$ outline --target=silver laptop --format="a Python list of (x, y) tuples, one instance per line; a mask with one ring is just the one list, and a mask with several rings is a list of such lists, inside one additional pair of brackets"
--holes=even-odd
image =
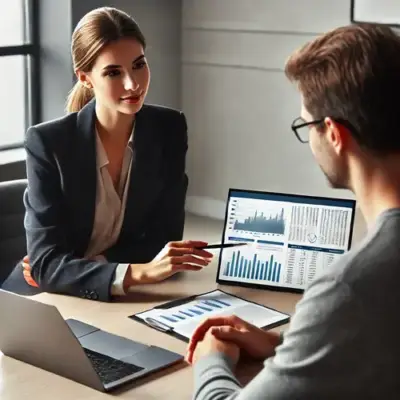
[(0, 349), (5, 355), (30, 364), (93, 388), (100, 391), (109, 391), (147, 375), (183, 360), (183, 356), (159, 347), (146, 345), (101, 330), (95, 327), (73, 319), (64, 320), (55, 306), (45, 304), (4, 290), (0, 290)]

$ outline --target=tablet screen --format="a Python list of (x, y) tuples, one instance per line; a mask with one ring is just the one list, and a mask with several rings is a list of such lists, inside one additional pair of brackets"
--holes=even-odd
[(288, 289), (298, 291), (303, 290), (321, 270), (328, 268), (346, 252), (350, 249), (353, 229), (355, 209), (355, 201), (350, 199), (342, 199), (230, 189), (227, 202), (222, 243), (247, 243), (246, 246), (234, 247), (221, 250), (216, 281), (222, 284), (240, 284), (247, 286)]

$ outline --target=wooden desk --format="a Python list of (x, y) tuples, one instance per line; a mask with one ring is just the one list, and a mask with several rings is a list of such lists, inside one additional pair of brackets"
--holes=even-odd
[[(185, 355), (186, 343), (150, 328), (126, 317), (137, 312), (142, 311), (169, 300), (215, 289), (216, 264), (212, 263), (207, 269), (200, 272), (188, 273), (156, 285), (143, 286), (138, 289), (137, 293), (119, 302), (103, 303), (60, 295), (46, 294), (36, 295), (33, 299), (57, 306), (64, 318), (75, 318), (94, 325), (106, 331), (145, 343), (158, 345)], [(0, 400), (18, 400), (30, 398), (40, 400), (87, 400), (102, 399), (110, 396), (48, 372), (7, 357), (0, 353)], [(191, 367), (183, 364), (157, 373), (118, 391), (116, 395), (123, 399), (174, 399), (190, 399), (193, 391), (193, 377)], [(248, 289), (238, 287), (218, 286), (223, 290), (291, 314), (301, 295)]]

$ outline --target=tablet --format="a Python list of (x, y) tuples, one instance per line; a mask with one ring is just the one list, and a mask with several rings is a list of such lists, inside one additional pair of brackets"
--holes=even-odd
[(332, 198), (236, 189), (230, 189), (227, 200), (222, 243), (246, 242), (246, 246), (227, 248), (220, 250), (216, 283), (270, 289), (278, 289), (299, 292), (303, 291), (318, 273), (329, 267), (351, 248), (356, 202), (350, 199)]

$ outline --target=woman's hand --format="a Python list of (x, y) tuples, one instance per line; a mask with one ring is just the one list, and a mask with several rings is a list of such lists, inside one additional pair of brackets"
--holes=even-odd
[[(25, 255), (22, 261), (23, 273), (24, 278), (27, 284), (34, 287), (38, 287), (38, 285), (34, 279), (33, 278), (31, 274), (32, 267), (30, 265), (29, 259), (28, 255)], [(107, 262), (106, 258), (103, 255), (99, 254), (101, 255), (94, 256), (88, 259), (92, 260), (97, 261)]]
[(31, 274), (31, 268), (28, 255), (25, 255), (22, 261), (23, 273), (24, 278), (27, 284), (33, 287), (38, 287), (38, 285), (33, 278)]
[(198, 271), (209, 264), (214, 254), (205, 251), (196, 249), (196, 247), (206, 246), (207, 242), (197, 241), (179, 241), (168, 243), (154, 259), (154, 260), (146, 264), (130, 264), (130, 271), (127, 275), (124, 282), (124, 287), (129, 287), (138, 284), (146, 284), (158, 282), (166, 279), (180, 271)]

